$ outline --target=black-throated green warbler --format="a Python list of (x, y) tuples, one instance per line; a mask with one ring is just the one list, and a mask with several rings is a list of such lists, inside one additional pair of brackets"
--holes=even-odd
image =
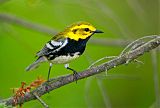
[(94, 26), (87, 22), (81, 22), (73, 24), (71, 26), (67, 27), (64, 31), (59, 33), (53, 37), (50, 41), (46, 43), (44, 47), (38, 52), (37, 53), (38, 59), (32, 64), (27, 67), (26, 70), (27, 71), (31, 70), (39, 66), (40, 63), (48, 61), (50, 64), (49, 70), (48, 73), (48, 78), (49, 80), (50, 71), (53, 63), (54, 64), (65, 64), (65, 68), (73, 71), (74, 78), (77, 79), (77, 73), (74, 69), (70, 68), (68, 63), (73, 60), (77, 58), (81, 55), (82, 55), (85, 49), (86, 45), (87, 42), (92, 35), (96, 33), (104, 33), (101, 31), (96, 29)]

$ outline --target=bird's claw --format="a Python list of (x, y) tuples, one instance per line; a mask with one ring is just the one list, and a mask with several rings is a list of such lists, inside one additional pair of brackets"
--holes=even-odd
[(73, 71), (73, 80), (76, 81), (76, 84), (79, 77), (79, 74), (75, 71)]

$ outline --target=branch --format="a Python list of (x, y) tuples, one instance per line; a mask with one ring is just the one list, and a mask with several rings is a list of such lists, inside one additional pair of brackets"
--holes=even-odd
[(89, 42), (89, 43), (97, 45), (110, 46), (114, 46), (123, 47), (127, 45), (128, 44), (134, 40), (128, 40), (120, 39), (116, 39), (102, 38), (91, 38)]
[(56, 33), (56, 30), (52, 29), (54, 28), (49, 28), (49, 27), (37, 24), (23, 19), (17, 17), (9, 14), (4, 13), (0, 13), (0, 20), (4, 22), (14, 24), (19, 25), (23, 27), (37, 31), (48, 35), (52, 35), (51, 36)]
[[(147, 52), (148, 52), (153, 49), (159, 46), (160, 44), (160, 36), (158, 36), (153, 39), (147, 42), (141, 46), (140, 46), (137, 48), (126, 53), (111, 60), (95, 67), (93, 67), (91, 68), (78, 73), (79, 74), (77, 80), (83, 79), (87, 77), (92, 76), (96, 74), (98, 74), (107, 70), (107, 71), (113, 68), (115, 68), (120, 65), (122, 65), (126, 63), (130, 62)], [(39, 97), (49, 92), (66, 85), (70, 83), (74, 82), (73, 75), (71, 74), (69, 75), (61, 76), (59, 77), (50, 79), (50, 81), (49, 82), (45, 82), (40, 86), (34, 90), (30, 92), (25, 94), (25, 96), (18, 99), (18, 104), (22, 104), (28, 101), (30, 101), (36, 99), (36, 97), (32, 94), (37, 93)], [(10, 98), (3, 100), (0, 103), (4, 103), (8, 106), (10, 105), (15, 106), (13, 99), (13, 97), (10, 97)]]
[(153, 74), (154, 83), (155, 95), (155, 106), (156, 108), (160, 108), (160, 94), (159, 90), (160, 90), (159, 82), (158, 73), (159, 75), (158, 66), (158, 59), (157, 50), (153, 50), (151, 53), (152, 60)]
[(33, 94), (39, 101), (45, 108), (49, 108), (49, 106), (40, 98), (36, 92), (33, 93)]

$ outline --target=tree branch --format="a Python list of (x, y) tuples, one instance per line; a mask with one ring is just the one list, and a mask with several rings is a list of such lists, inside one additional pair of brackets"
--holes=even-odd
[[(107, 71), (120, 65), (130, 62), (147, 52), (148, 52), (153, 49), (159, 46), (160, 44), (160, 36), (158, 36), (153, 39), (147, 42), (141, 46), (140, 46), (137, 48), (117, 57), (109, 61), (95, 67), (93, 67), (91, 68), (78, 73), (79, 74), (77, 80), (83, 79), (87, 77), (92, 76), (96, 74), (98, 74), (107, 70)], [(25, 96), (18, 99), (18, 103), (16, 104), (22, 104), (28, 101), (30, 101), (36, 99), (36, 97), (32, 94), (37, 93), (39, 97), (49, 92), (73, 82), (74, 82), (73, 76), (71, 73), (70, 75), (66, 75), (55, 78), (50, 79), (50, 81), (49, 82), (45, 82), (40, 86), (34, 90), (30, 92), (25, 94)], [(13, 99), (13, 97), (10, 97), (10, 98), (3, 100), (2, 99), (0, 103), (4, 103), (8, 106), (10, 105), (15, 106)]]
[(42, 25), (31, 22), (17, 17), (13, 15), (4, 13), (0, 13), (0, 20), (5, 22), (8, 23), (19, 25), (23, 27), (37, 31), (45, 34), (53, 36), (53, 34), (57, 33), (56, 30), (55, 30), (52, 28)]
[(45, 108), (49, 108), (49, 106), (40, 98), (36, 92), (33, 93), (33, 94), (37, 99)]
[(160, 94), (159, 90), (160, 90), (159, 82), (158, 73), (159, 75), (158, 66), (159, 66), (158, 63), (158, 56), (157, 52), (159, 52), (157, 50), (153, 50), (151, 53), (152, 60), (153, 74), (154, 83), (155, 95), (155, 108), (160, 108)]
[(117, 39), (103, 38), (91, 38), (89, 42), (89, 43), (97, 45), (110, 46), (114, 46), (123, 47), (127, 45), (128, 44), (134, 40), (127, 40), (121, 39)]

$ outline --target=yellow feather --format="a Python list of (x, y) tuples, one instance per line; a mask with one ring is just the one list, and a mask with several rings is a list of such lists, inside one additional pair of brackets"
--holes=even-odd
[[(52, 38), (54, 40), (58, 40), (62, 38), (68, 38), (78, 41), (80, 39), (85, 39), (93, 34), (93, 33), (96, 29), (94, 26), (87, 22), (77, 22), (79, 23), (75, 23), (67, 27), (64, 31), (59, 33)], [(88, 32), (84, 30), (86, 29), (84, 28), (88, 28), (90, 30)]]

